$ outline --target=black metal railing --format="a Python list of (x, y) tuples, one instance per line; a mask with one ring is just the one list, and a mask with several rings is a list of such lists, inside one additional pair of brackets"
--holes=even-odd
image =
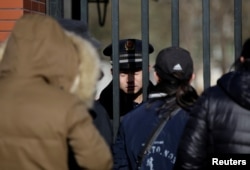
[[(204, 89), (210, 86), (211, 77), (210, 48), (210, 0), (202, 0), (202, 22), (203, 62), (203, 71)], [(119, 62), (118, 58), (113, 58), (113, 108), (114, 112), (113, 119), (113, 128), (115, 136), (113, 137), (115, 138), (119, 125), (120, 121), (119, 112), (120, 112), (119, 107)], [(242, 0), (234, 0), (234, 38), (235, 58), (239, 56), (241, 51), (242, 43)], [(147, 45), (149, 41), (149, 0), (141, 0), (141, 34), (142, 40), (143, 56), (144, 56), (148, 56), (148, 47)], [(119, 52), (118, 43), (119, 45), (119, 0), (111, 0), (112, 10), (111, 16), (112, 18), (112, 48), (114, 56), (118, 56)], [(179, 46), (180, 41), (179, 34), (179, 23), (180, 25), (179, 16), (179, 0), (171, 0), (171, 16), (172, 24), (171, 22), (172, 34), (172, 45)], [(98, 2), (95, 0), (80, 0), (81, 6), (81, 20), (82, 20), (88, 23), (88, 3), (93, 2)], [(60, 0), (48, 0), (50, 3), (50, 13), (54, 15), (60, 15), (61, 9), (61, 4)], [(143, 60), (143, 83), (144, 87), (148, 86), (149, 79), (148, 66), (149, 61), (148, 57)], [(147, 98), (147, 89), (143, 87), (143, 100), (145, 101)], [(98, 0), (99, 4), (100, 2), (107, 3), (109, 0)], [(60, 5), (55, 5), (56, 2)]]

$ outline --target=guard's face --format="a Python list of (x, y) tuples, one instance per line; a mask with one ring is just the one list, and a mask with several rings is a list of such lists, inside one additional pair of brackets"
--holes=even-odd
[(142, 87), (142, 70), (138, 70), (140, 71), (121, 71), (120, 74), (120, 89), (124, 91), (125, 93), (130, 94), (134, 94), (138, 92)]

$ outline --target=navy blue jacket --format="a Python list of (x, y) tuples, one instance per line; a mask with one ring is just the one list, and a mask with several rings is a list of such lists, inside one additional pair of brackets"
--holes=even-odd
[[(140, 105), (135, 109), (125, 115), (121, 123), (115, 143), (113, 147), (114, 161), (114, 169), (125, 170), (136, 170), (136, 163), (139, 153), (143, 148), (143, 146), (149, 137), (154, 128), (156, 127), (159, 122), (159, 115), (164, 113), (165, 109), (161, 109), (158, 113), (157, 108), (166, 102), (162, 98), (158, 98), (158, 99), (154, 101), (150, 100)], [(179, 141), (188, 118), (187, 112), (181, 109), (180, 111), (169, 120), (160, 134), (153, 144), (149, 153), (146, 155), (144, 161), (143, 159), (141, 170), (168, 170), (172, 169), (176, 159), (176, 153)]]

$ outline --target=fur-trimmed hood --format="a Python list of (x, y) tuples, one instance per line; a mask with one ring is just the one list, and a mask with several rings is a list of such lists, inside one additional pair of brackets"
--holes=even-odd
[[(23, 79), (28, 78), (40, 78), (47, 82), (50, 85), (55, 86), (64, 90), (75, 94), (89, 107), (91, 106), (96, 90), (96, 85), (100, 72), (99, 62), (100, 64), (100, 58), (94, 46), (87, 40), (71, 32), (65, 30), (60, 26), (56, 20), (48, 16), (26, 14), (18, 20), (11, 34), (8, 39), (0, 45), (0, 57), (1, 61), (0, 66), (0, 78), (11, 76), (18, 77)], [(74, 89), (72, 87), (74, 83)]]

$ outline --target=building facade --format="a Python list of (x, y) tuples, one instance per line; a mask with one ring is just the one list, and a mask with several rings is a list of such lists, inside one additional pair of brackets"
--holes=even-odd
[(0, 1), (0, 42), (4, 41), (8, 36), (13, 28), (17, 19), (19, 19), (23, 14), (30, 13), (37, 13), (43, 15), (47, 14), (46, 13), (46, 0), (13, 0), (9, 1), (5, 0), (1, 0), (3, 1)]

